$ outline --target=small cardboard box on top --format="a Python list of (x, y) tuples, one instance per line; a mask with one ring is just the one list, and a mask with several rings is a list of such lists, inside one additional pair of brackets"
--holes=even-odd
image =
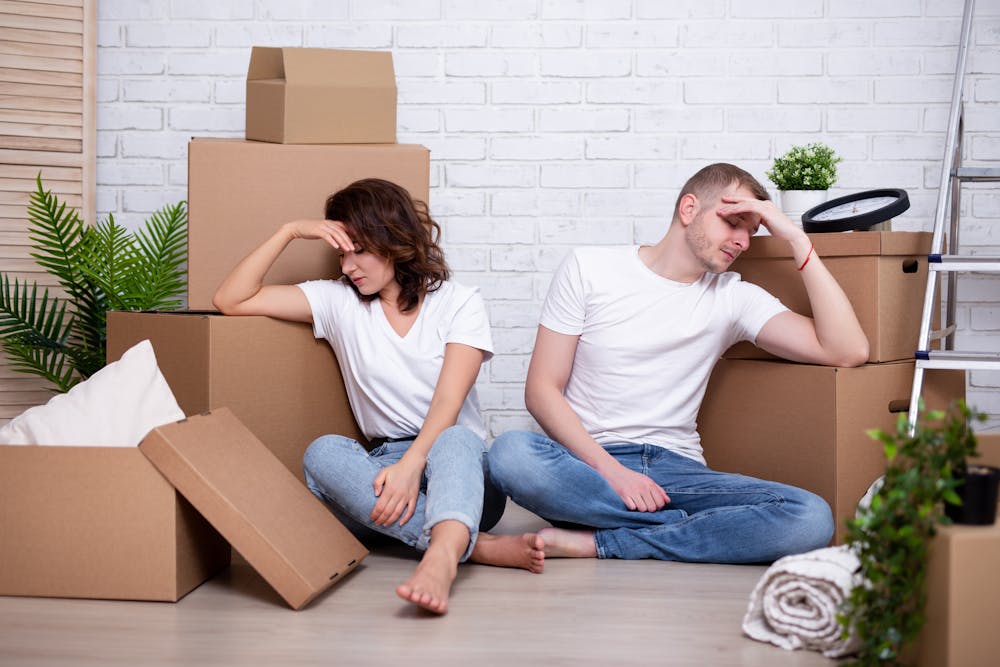
[[(328, 196), (356, 180), (375, 177), (394, 182), (408, 191), (412, 197), (427, 203), (429, 196), (429, 150), (419, 145), (289, 145), (216, 138), (195, 138), (189, 143), (188, 308), (195, 310), (212, 310), (214, 292), (238, 262), (278, 230), (282, 223), (297, 219), (322, 219)], [(266, 284), (291, 284), (310, 279), (339, 276), (338, 254), (325, 243), (296, 240), (286, 248), (265, 277)]]
[(223, 407), (230, 409), (303, 484), (302, 456), (310, 443), (319, 436), (334, 433), (365, 441), (355, 422), (348, 400), (336, 356), (327, 341), (315, 339), (309, 324), (288, 322), (265, 317), (241, 317), (194, 311), (159, 312), (109, 312), (107, 316), (107, 356), (113, 362), (138, 341), (150, 339), (156, 354), (158, 365), (185, 415), (190, 416)]
[(176, 601), (230, 563), (230, 542), (294, 609), (299, 609), (342, 578), (368, 554), (361, 544), (228, 410), (223, 410), (155, 428), (137, 448), (97, 447), (0, 446), (0, 528), (4, 537), (0, 545), (0, 594), (11, 595)]
[(397, 93), (391, 52), (300, 48), (253, 47), (246, 81), (246, 139), (291, 144), (395, 143)]
[[(870, 345), (869, 363), (913, 359), (917, 343), (928, 269), (927, 254), (930, 250), (931, 234), (926, 232), (852, 232), (809, 234), (816, 251), (849, 298)], [(793, 311), (809, 316), (812, 311), (803, 283), (797, 272), (788, 243), (774, 237), (763, 236), (752, 239), (749, 249), (734, 261), (731, 270), (741, 274), (744, 280), (763, 287)], [(775, 358), (749, 343), (743, 341), (724, 353), (726, 358)]]
[[(915, 363), (911, 361), (870, 364), (855, 368), (840, 368), (761, 360), (720, 360), (710, 379), (697, 422), (707, 464), (714, 469), (785, 483), (805, 489), (823, 497), (832, 508), (836, 524), (834, 543), (841, 543), (846, 535), (845, 519), (854, 516), (857, 504), (873, 481), (884, 473), (885, 463), (881, 445), (867, 435), (867, 430), (875, 428), (894, 432), (899, 414), (907, 410)], [(965, 373), (961, 371), (928, 370), (922, 393), (928, 409), (945, 408), (954, 400), (965, 397)]]

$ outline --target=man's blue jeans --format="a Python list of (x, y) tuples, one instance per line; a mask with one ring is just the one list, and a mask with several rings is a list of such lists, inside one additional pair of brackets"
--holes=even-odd
[(782, 556), (827, 546), (835, 528), (830, 508), (823, 499), (809, 492), (790, 486), (712, 470), (699, 462), (658, 446), (638, 444), (609, 445), (604, 448), (626, 468), (649, 476), (667, 492), (671, 502), (657, 512), (630, 511), (603, 477), (562, 445), (540, 434), (515, 430), (499, 436), (488, 452), (488, 465), (496, 485), (516, 503), (558, 526), (593, 529), (598, 558), (642, 559), (647, 558), (693, 562), (734, 563), (770, 562)]
[(422, 551), (429, 546), (431, 527), (444, 520), (458, 520), (470, 530), (470, 543), (463, 560), (471, 553), (480, 529), (488, 530), (496, 524), (503, 512), (505, 498), (489, 481), (485, 457), (485, 442), (466, 427), (454, 426), (442, 432), (428, 454), (415, 513), (402, 527), (397, 521), (387, 527), (373, 524), (370, 515), (378, 499), (374, 493), (373, 483), (378, 471), (399, 461), (413, 440), (388, 442), (368, 452), (355, 440), (335, 434), (318, 438), (307, 449), (303, 459), (306, 481), (311, 491), (363, 542), (369, 543), (380, 534), (392, 537)]

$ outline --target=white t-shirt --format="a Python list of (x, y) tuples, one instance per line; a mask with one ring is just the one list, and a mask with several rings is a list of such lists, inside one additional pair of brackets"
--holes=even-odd
[(788, 309), (759, 286), (744, 282), (737, 273), (705, 274), (691, 285), (668, 280), (649, 269), (638, 256), (638, 247), (622, 248), (583, 248), (572, 251), (556, 272), (539, 321), (546, 329), (580, 337), (565, 395), (589, 434), (600, 444), (639, 443), (657, 445), (704, 462), (695, 420), (714, 364), (731, 345), (742, 340), (753, 341), (768, 319)]
[[(405, 337), (400, 337), (390, 325), (378, 300), (363, 302), (351, 287), (340, 281), (318, 280), (299, 284), (312, 309), (315, 338), (326, 338), (336, 353), (353, 413), (366, 438), (416, 436), (424, 423), (442, 366), (446, 343), (460, 343), (485, 351), (484, 361), (492, 357), (493, 348), (488, 317), (483, 301), (477, 289), (446, 282), (425, 297), (415, 321)], [(486, 434), (474, 386), (466, 398), (456, 422), (485, 438)]]

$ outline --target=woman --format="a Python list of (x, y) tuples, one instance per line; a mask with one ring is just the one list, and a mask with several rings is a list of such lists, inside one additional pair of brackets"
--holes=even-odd
[[(493, 352), (486, 310), (477, 290), (448, 281), (449, 271), (438, 243), (441, 228), (403, 188), (378, 178), (357, 181), (327, 199), (324, 220), (299, 220), (287, 223), (241, 262), (220, 286), (213, 303), (226, 315), (263, 315), (313, 324), (315, 337), (327, 339), (337, 354), (353, 412), (362, 431), (375, 447), (369, 453), (355, 440), (335, 435), (321, 437), (310, 445), (303, 460), (309, 488), (358, 534), (372, 530), (395, 538), (424, 552), (416, 571), (395, 590), (400, 597), (433, 612), (445, 614), (458, 563), (465, 560), (542, 571), (543, 543), (536, 535), (496, 536), (480, 533), (498, 522), (504, 500), (484, 476), (485, 432), (473, 386), (481, 365)], [(262, 285), (264, 276), (288, 244), (296, 238), (326, 242), (341, 253), (342, 279), (309, 281), (298, 285)]]

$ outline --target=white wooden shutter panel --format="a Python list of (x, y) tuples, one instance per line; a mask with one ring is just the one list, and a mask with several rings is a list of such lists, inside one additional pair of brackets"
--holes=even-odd
[[(56, 293), (55, 281), (32, 260), (27, 232), (27, 206), (39, 172), (45, 186), (92, 224), (94, 220), (96, 136), (96, 0), (0, 0), (0, 269), (12, 277), (36, 281)], [(32, 405), (45, 402), (51, 395), (41, 378), (12, 371), (5, 357), (0, 359), (0, 425)]]

